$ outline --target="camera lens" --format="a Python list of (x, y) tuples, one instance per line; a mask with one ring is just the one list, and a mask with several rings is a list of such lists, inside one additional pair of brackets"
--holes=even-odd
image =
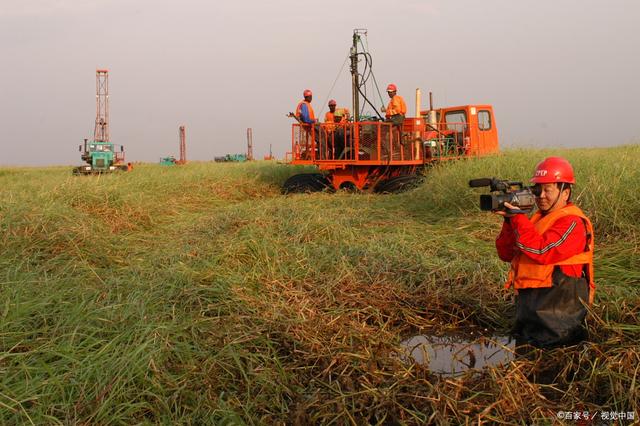
[(535, 197), (540, 197), (542, 192), (542, 188), (541, 185), (535, 185), (529, 188)]
[(491, 194), (482, 194), (480, 197), (480, 207), (482, 211), (489, 211), (493, 210), (498, 207), (497, 202), (496, 204), (495, 196)]

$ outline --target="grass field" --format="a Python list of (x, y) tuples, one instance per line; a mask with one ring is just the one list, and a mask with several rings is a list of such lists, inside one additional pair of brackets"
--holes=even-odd
[[(75, 178), (67, 167), (0, 170), (0, 424), (378, 424), (552, 423), (558, 411), (599, 411), (634, 412), (638, 420), (640, 367), (640, 144), (612, 148), (551, 151), (517, 150), (492, 158), (436, 166), (419, 188), (400, 195), (338, 194), (280, 195), (280, 183), (302, 169), (270, 162), (239, 164), (193, 163), (181, 167), (139, 166), (131, 173)], [(590, 342), (513, 361), (509, 366), (454, 378), (439, 378), (422, 366), (403, 363), (396, 354), (400, 342), (408, 336), (483, 327), (491, 331), (509, 329), (513, 296), (501, 288), (508, 266), (497, 259), (493, 243), (501, 223), (498, 217), (478, 211), (479, 191), (467, 188), (469, 178), (494, 176), (527, 181), (537, 161), (550, 154), (566, 155), (577, 171), (576, 201), (595, 222), (597, 299), (589, 318)]]

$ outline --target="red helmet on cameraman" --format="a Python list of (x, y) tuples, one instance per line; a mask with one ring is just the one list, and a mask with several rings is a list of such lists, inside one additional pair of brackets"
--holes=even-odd
[(333, 105), (334, 106), (338, 105), (337, 104), (337, 103), (334, 99), (330, 99), (332, 100), (329, 100), (328, 105), (331, 106)]
[(305, 89), (303, 93), (303, 97), (313, 96), (312, 95), (312, 91), (308, 89)]
[(397, 88), (395, 84), (392, 83), (387, 86), (387, 92), (393, 92), (397, 91)]
[(561, 157), (547, 157), (536, 166), (533, 176), (530, 181), (536, 184), (557, 183), (564, 183), (575, 184), (575, 178), (573, 169), (570, 163), (565, 159)]

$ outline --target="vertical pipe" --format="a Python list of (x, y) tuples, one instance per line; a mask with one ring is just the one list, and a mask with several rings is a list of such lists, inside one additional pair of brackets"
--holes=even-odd
[(180, 155), (179, 160), (180, 164), (182, 164), (186, 163), (186, 136), (185, 127), (186, 126), (183, 125), (179, 126), (179, 132), (180, 148), (179, 146)]
[(416, 128), (414, 136), (414, 154), (413, 156), (415, 160), (419, 160), (420, 158), (421, 133), (420, 128), (423, 128), (422, 123), (423, 119), (421, 115), (421, 92), (420, 88), (416, 88), (416, 93), (415, 108), (416, 112), (415, 114), (416, 120), (415, 124)]
[(253, 161), (253, 154), (252, 133), (252, 128), (247, 128), (247, 160), (251, 161), (252, 159)]
[(351, 66), (350, 68), (352, 76), (352, 104), (354, 112), (354, 122), (359, 122), (359, 96), (358, 89), (359, 83), (357, 49), (357, 43), (359, 39), (358, 35), (357, 30), (354, 30), (353, 37), (353, 43), (350, 52)]
[(436, 112), (433, 107), (433, 99), (432, 92), (429, 92), (429, 114), (428, 116), (429, 124), (432, 128), (432, 130), (436, 130), (437, 128), (437, 116)]

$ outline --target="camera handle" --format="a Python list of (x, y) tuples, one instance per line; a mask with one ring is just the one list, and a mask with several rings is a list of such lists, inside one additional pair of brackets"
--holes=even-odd
[(527, 214), (532, 210), (512, 209), (505, 209), (506, 213), (511, 214)]

